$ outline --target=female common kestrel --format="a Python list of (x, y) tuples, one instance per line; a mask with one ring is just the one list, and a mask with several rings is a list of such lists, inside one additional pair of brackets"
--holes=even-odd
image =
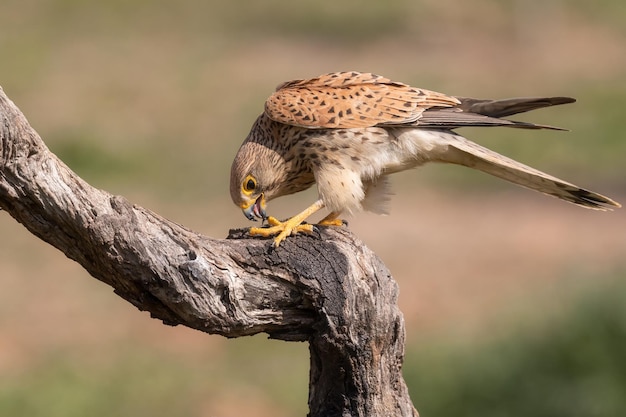
[[(301, 231), (312, 231), (312, 224), (301, 224), (309, 216), (325, 206), (330, 212), (320, 224), (342, 224), (338, 218), (341, 213), (352, 213), (363, 209), (384, 214), (389, 196), (388, 175), (430, 162), (444, 162), (464, 165), (587, 208), (606, 210), (620, 205), (609, 198), (581, 188), (510, 159), (470, 141), (454, 132), (455, 128), (469, 126), (502, 126), (531, 129), (559, 129), (548, 126), (508, 120), (503, 117), (544, 107), (575, 102), (573, 98), (561, 97), (484, 100), (450, 96), (396, 82), (374, 74), (354, 72), (337, 72), (306, 80), (295, 80), (281, 84), (265, 103), (265, 111), (257, 119), (234, 159), (231, 170), (230, 191), (234, 203), (241, 208), (248, 219), (260, 218), (268, 221), (270, 227), (249, 229), (252, 235), (275, 236), (274, 243), (277, 247), (288, 235)], [(266, 215), (266, 202), (275, 198), (304, 190), (317, 183), (319, 199), (302, 212), (283, 222)]]

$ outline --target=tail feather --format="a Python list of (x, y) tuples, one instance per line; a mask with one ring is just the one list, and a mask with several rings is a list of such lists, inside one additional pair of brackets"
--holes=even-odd
[(607, 197), (582, 188), (508, 158), (481, 146), (458, 135), (449, 134), (450, 141), (446, 152), (438, 158), (442, 162), (447, 162), (462, 165), (476, 169), (536, 191), (556, 197), (574, 204), (588, 208), (605, 211), (622, 205)]

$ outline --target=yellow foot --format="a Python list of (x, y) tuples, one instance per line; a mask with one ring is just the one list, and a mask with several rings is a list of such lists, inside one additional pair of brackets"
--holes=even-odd
[(278, 234), (274, 239), (274, 246), (278, 247), (281, 242), (288, 236), (301, 232), (311, 233), (313, 230), (313, 224), (301, 224), (302, 220), (298, 219), (297, 216), (282, 222), (271, 216), (267, 218), (267, 220), (270, 227), (260, 228), (254, 227), (250, 228), (250, 235), (268, 237)]
[(331, 213), (322, 219), (319, 223), (320, 225), (327, 226), (340, 226), (347, 225), (347, 222), (343, 221), (343, 220), (338, 218), (339, 214), (340, 213), (331, 212)]
[(324, 226), (335, 226), (340, 227), (338, 226), (343, 226), (348, 223), (341, 219), (336, 218), (338, 219), (325, 220), (327, 219), (323, 219), (317, 224)]

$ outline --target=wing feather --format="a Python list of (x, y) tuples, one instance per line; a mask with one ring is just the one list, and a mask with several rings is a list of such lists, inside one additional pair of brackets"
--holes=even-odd
[(467, 112), (459, 108), (433, 108), (426, 110), (415, 124), (415, 126), (436, 128), (453, 129), (463, 127), (491, 127), (500, 126), (529, 129), (568, 130), (561, 128), (547, 125), (516, 121), (494, 117), (483, 114)]
[(370, 73), (348, 72), (337, 72), (323, 75), (314, 79), (289, 81), (280, 85), (265, 103), (265, 112), (272, 120), (291, 125), (309, 128), (355, 128), (379, 125), (396, 125), (412, 123), (419, 119), (425, 110), (434, 107), (452, 107), (461, 103), (454, 97), (428, 90), (416, 88)]

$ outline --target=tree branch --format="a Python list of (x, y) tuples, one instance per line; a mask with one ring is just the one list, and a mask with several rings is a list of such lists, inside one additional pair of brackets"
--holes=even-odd
[(0, 89), (0, 206), (35, 235), (54, 246), (81, 265), (94, 277), (113, 287), (118, 295), (168, 325), (183, 325), (209, 333), (235, 337), (265, 332), (275, 339), (309, 342), (311, 351), (310, 416), (417, 416), (401, 374), (404, 344), (404, 322), (397, 305), (397, 286), (381, 261), (345, 228), (319, 228), (319, 234), (292, 236), (274, 250), (268, 239), (251, 239), (245, 230), (232, 230), (228, 239), (218, 240), (201, 235), (126, 200), (90, 186), (50, 152), (19, 110)]

